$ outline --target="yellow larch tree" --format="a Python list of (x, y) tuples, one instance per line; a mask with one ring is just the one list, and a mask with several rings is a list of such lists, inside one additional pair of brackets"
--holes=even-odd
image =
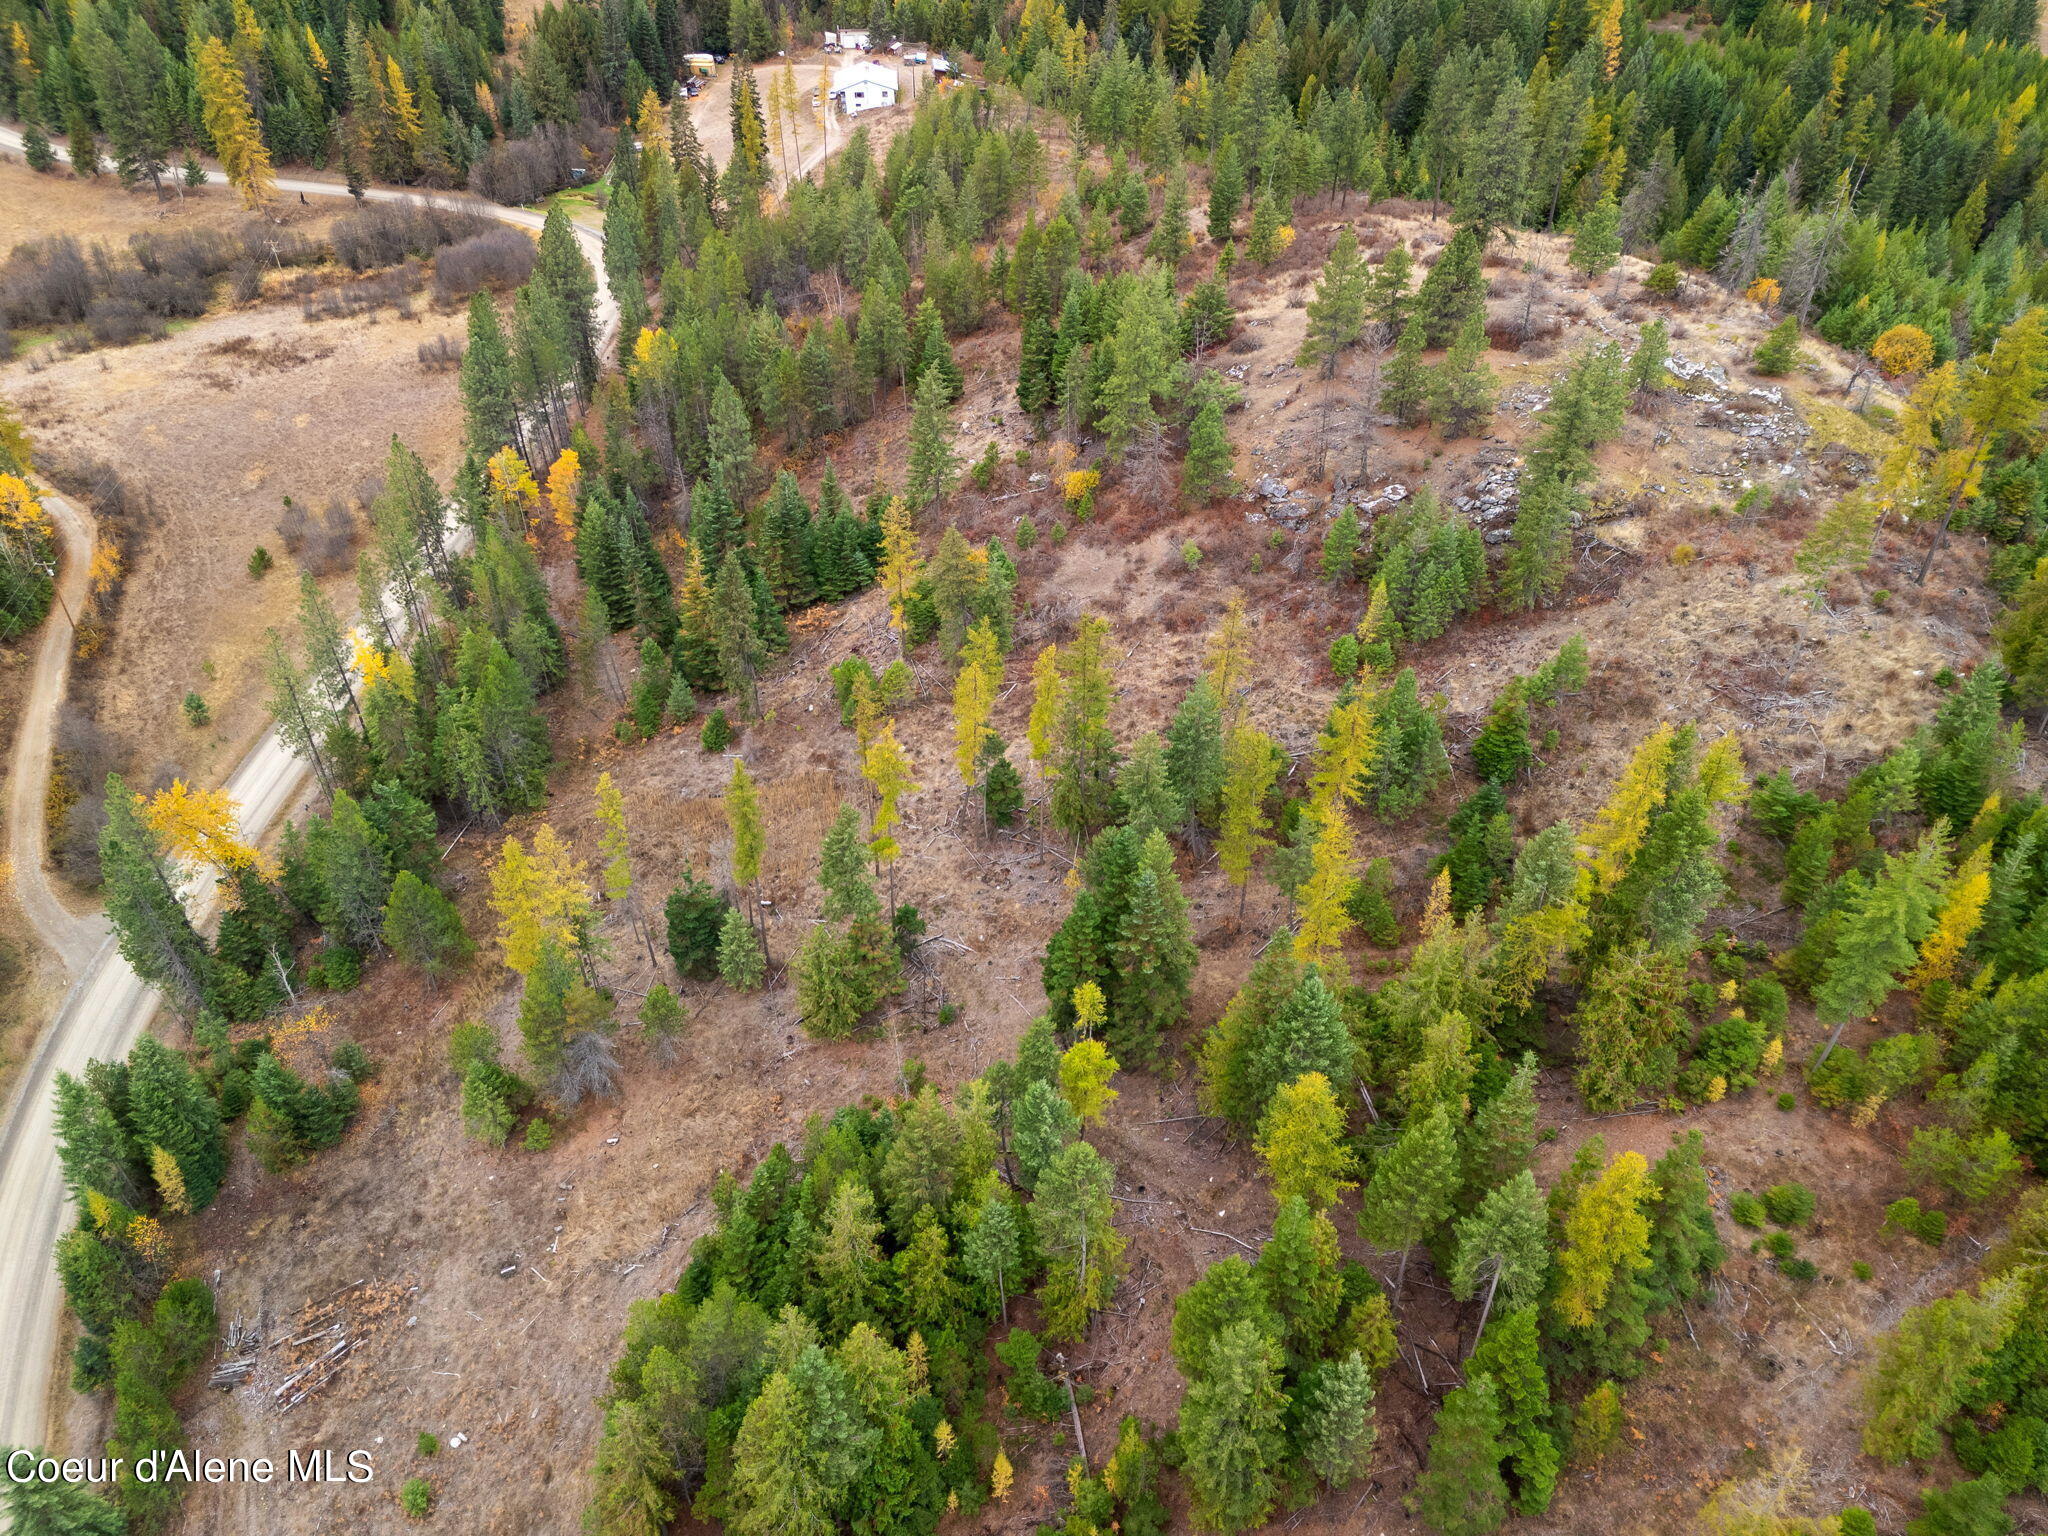
[(416, 153), (420, 147), (423, 135), (421, 115), (413, 93), (406, 81), (401, 66), (394, 55), (385, 58), (386, 80), (386, 98), (396, 131), (408, 150)]
[(1311, 875), (1301, 888), (1294, 954), (1299, 961), (1323, 966), (1326, 970), (1343, 969), (1342, 944), (1354, 925), (1346, 905), (1358, 880), (1354, 836), (1348, 814), (1340, 802), (1322, 807), (1320, 829), (1312, 851)]
[(508, 836), (489, 874), (491, 907), (498, 919), (498, 934), (505, 966), (524, 977), (538, 961), (546, 943), (551, 941), (567, 953), (586, 949), (592, 908), (586, 868), (552, 826), (543, 823), (535, 832), (531, 852), (515, 837)]
[(1560, 1280), (1554, 1306), (1565, 1323), (1577, 1327), (1592, 1326), (1617, 1277), (1649, 1267), (1650, 1222), (1644, 1208), (1658, 1198), (1643, 1155), (1630, 1151), (1621, 1153), (1573, 1198), (1561, 1222), (1562, 1246), (1557, 1258)]
[(603, 892), (608, 900), (619, 901), (630, 893), (633, 883), (630, 844), (622, 794), (608, 771), (600, 775), (595, 786), (596, 813), (600, 826), (599, 847), (604, 859), (601, 880)]
[(1318, 743), (1316, 770), (1310, 782), (1312, 804), (1320, 810), (1363, 802), (1364, 776), (1372, 761), (1376, 743), (1372, 693), (1362, 686), (1333, 710), (1328, 727)]
[(152, 1177), (165, 1208), (174, 1214), (183, 1215), (190, 1213), (190, 1201), (182, 1169), (173, 1154), (160, 1145), (151, 1144), (149, 1154)]
[(1275, 1200), (1281, 1204), (1298, 1195), (1315, 1211), (1326, 1210), (1345, 1191), (1358, 1187), (1347, 1175), (1358, 1172), (1357, 1158), (1344, 1143), (1345, 1118), (1328, 1078), (1322, 1072), (1307, 1072), (1278, 1089), (1260, 1121), (1253, 1147), (1264, 1164)]
[(882, 561), (879, 578), (891, 607), (891, 628), (898, 634), (899, 652), (904, 648), (908, 625), (906, 606), (923, 571), (919, 541), (908, 503), (900, 496), (892, 499), (883, 516), (882, 532), (883, 538)]
[(1084, 1126), (1098, 1123), (1109, 1104), (1121, 1095), (1109, 1084), (1120, 1066), (1100, 1040), (1085, 1037), (1062, 1054), (1059, 1063), (1059, 1084), (1062, 1095)]
[(1075, 1014), (1074, 1033), (1081, 1038), (1089, 1038), (1106, 1023), (1106, 998), (1099, 984), (1091, 980), (1078, 984), (1072, 991), (1072, 1003)]
[(893, 910), (893, 863), (902, 851), (892, 832), (901, 822), (899, 803), (902, 794), (917, 791), (911, 759), (896, 737), (893, 722), (885, 720), (863, 756), (862, 771), (876, 796), (876, 807), (872, 818), (870, 850), (879, 870), (887, 870), (891, 886), (890, 903)]
[(266, 204), (274, 188), (272, 163), (251, 107), (245, 77), (228, 45), (217, 37), (208, 37), (200, 47), (196, 73), (204, 126), (229, 181), (252, 210)]
[(1609, 800), (1585, 832), (1583, 842), (1587, 865), (1593, 874), (1596, 893), (1606, 891), (1621, 879), (1647, 832), (1652, 813), (1665, 799), (1676, 736), (1674, 728), (1666, 723), (1639, 745)]
[(1256, 851), (1272, 842), (1265, 834), (1269, 824), (1264, 805), (1278, 773), (1279, 755), (1273, 740), (1255, 727), (1241, 726), (1226, 735), (1224, 747), (1224, 777), (1218, 859), (1227, 881), (1241, 888), (1238, 917), (1241, 921)]
[(961, 654), (962, 665), (954, 687), (956, 765), (963, 784), (971, 789), (977, 780), (975, 770), (1003, 676), (1003, 654), (991, 623), (983, 618), (970, 627)]
[(1027, 725), (1027, 738), (1032, 758), (1048, 778), (1058, 771), (1052, 759), (1053, 738), (1059, 717), (1063, 684), (1058, 647), (1049, 643), (1039, 651), (1033, 666), (1033, 701)]
[(1241, 723), (1243, 707), (1242, 694), (1247, 690), (1251, 664), (1252, 631), (1243, 594), (1234, 590), (1227, 601), (1223, 616), (1208, 642), (1206, 667), (1222, 713), (1226, 734)]
[(1917, 964), (1904, 983), (1917, 991), (1936, 981), (1953, 977), (1957, 962), (1981, 922), (1991, 889), (1990, 870), (1992, 844), (1988, 841), (1980, 845), (1965, 858), (1950, 883), (1933, 929), (1929, 932), (1919, 948)]

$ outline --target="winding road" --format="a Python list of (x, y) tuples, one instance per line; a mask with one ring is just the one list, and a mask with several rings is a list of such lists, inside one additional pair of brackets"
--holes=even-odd
[[(44, 867), (44, 807), (54, 726), (68, 676), (72, 629), (61, 607), (45, 623), (15, 744), (7, 809), (8, 850), (16, 893), (39, 937), (57, 954), (74, 980), (23, 1073), (0, 1129), (0, 1444), (42, 1446), (62, 1299), (52, 1249), (70, 1215), (53, 1135), (53, 1087), (57, 1072), (80, 1073), (89, 1060), (122, 1057), (159, 1009), (159, 996), (122, 960), (104, 917), (74, 917), (51, 891)], [(245, 836), (259, 837), (303, 794), (310, 766), (293, 754), (272, 731), (251, 749), (227, 780)], [(88, 517), (62, 498), (45, 492), (42, 499), (61, 535), (64, 559), (59, 591), (73, 614), (84, 597), (93, 538)], [(544, 216), (460, 195), (371, 187), (365, 200), (425, 203), (477, 212), (517, 227), (538, 231)], [(284, 195), (347, 197), (346, 186), (324, 181), (279, 177), (275, 190)], [(601, 281), (597, 300), (601, 348), (615, 346), (620, 322), (617, 304)], [(602, 238), (596, 230), (573, 226), (593, 271), (602, 274)], [(204, 922), (214, 905), (210, 882), (193, 898), (194, 919)], [(22, 154), (20, 131), (0, 125), (0, 151)], [(225, 187), (225, 175), (210, 169), (207, 181)]]

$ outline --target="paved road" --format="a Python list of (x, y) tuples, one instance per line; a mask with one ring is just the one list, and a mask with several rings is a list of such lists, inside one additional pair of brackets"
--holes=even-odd
[[(9, 806), (9, 845), (17, 891), (35, 926), (76, 979), (24, 1072), (0, 1133), (0, 1444), (42, 1445), (62, 1296), (52, 1259), (52, 1246), (70, 1217), (54, 1150), (52, 1091), (57, 1072), (80, 1073), (89, 1060), (122, 1057), (157, 1012), (159, 996), (135, 976), (105, 933), (104, 919), (76, 919), (66, 912), (48, 886), (42, 863), (42, 785), (47, 779), (50, 735), (67, 673), (70, 631), (60, 612), (47, 623), (18, 740)], [(245, 834), (258, 837), (303, 794), (309, 770), (272, 732), (253, 747), (227, 781)], [(67, 563), (62, 589), (76, 610), (75, 590), (82, 595), (91, 542), (88, 519), (58, 497), (44, 498), (63, 536)], [(538, 230), (543, 216), (461, 195), (372, 188), (364, 196), (375, 201), (422, 200), (436, 205), (469, 208), (518, 227)], [(276, 190), (285, 195), (348, 196), (346, 186), (326, 181), (279, 177)], [(616, 304), (600, 281), (598, 303), (603, 347), (615, 345), (620, 320)], [(598, 232), (578, 225), (575, 234), (594, 270), (602, 274), (602, 240)], [(192, 897), (195, 920), (211, 915), (213, 891), (203, 886)], [(20, 132), (0, 125), (0, 150), (21, 152)], [(226, 186), (222, 173), (209, 170), (208, 182)]]

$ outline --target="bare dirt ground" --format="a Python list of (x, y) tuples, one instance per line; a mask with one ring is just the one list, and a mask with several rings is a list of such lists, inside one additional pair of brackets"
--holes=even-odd
[[(460, 419), (452, 375), (425, 371), (416, 357), (420, 343), (460, 332), (460, 319), (421, 312), (406, 320), (383, 311), (374, 321), (305, 322), (295, 307), (268, 305), (211, 316), (158, 343), (87, 353), (36, 366), (20, 361), (0, 371), (0, 379), (45, 458), (84, 457), (109, 461), (155, 504), (142, 544), (127, 573), (117, 623), (82, 688), (85, 707), (126, 745), (136, 777), (149, 782), (172, 771), (210, 783), (267, 727), (260, 655), (266, 628), (293, 632), (298, 576), (277, 532), (285, 495), (319, 510), (332, 498), (355, 501), (381, 470), (390, 437), (398, 432), (444, 479), (455, 461)], [(213, 710), (213, 724), (198, 730), (186, 725), (179, 706), (187, 690), (202, 693)], [(247, 575), (247, 559), (258, 544), (269, 549), (279, 564), (261, 581)], [(329, 593), (345, 612), (353, 608), (353, 575), (336, 575)]]
[[(875, 61), (895, 70), (899, 81), (899, 104), (892, 108), (872, 110), (848, 119), (833, 108), (822, 131), (812, 102), (832, 70), (867, 55), (827, 54), (817, 49), (800, 49), (788, 59), (772, 58), (751, 66), (763, 100), (763, 113), (768, 122), (768, 142), (773, 190), (779, 191), (843, 149), (855, 128), (865, 128), (877, 163), (895, 132), (907, 126), (914, 115), (913, 84), (920, 93), (934, 89), (929, 69), (910, 70), (897, 56), (875, 55)], [(694, 98), (687, 98), (692, 123), (704, 152), (722, 169), (730, 163), (732, 152), (731, 102), (735, 65), (728, 61)], [(798, 91), (799, 108), (779, 134), (765, 107), (770, 85), (785, 72), (785, 61)]]
[[(168, 175), (162, 199), (149, 189), (123, 190), (111, 172), (94, 179), (75, 176), (63, 169), (39, 175), (15, 159), (0, 160), (0, 226), (8, 245), (68, 234), (87, 246), (95, 239), (119, 248), (134, 233), (161, 233), (198, 229), (241, 230), (250, 217), (227, 189), (212, 187), (187, 191), (173, 184), (176, 177)], [(304, 226), (299, 226), (296, 207), (280, 210), (297, 227), (316, 226), (318, 220), (335, 216), (308, 212)]]
[[(877, 1036), (831, 1045), (804, 1040), (784, 981), (753, 997), (686, 983), (692, 1030), (683, 1061), (663, 1069), (624, 1037), (625, 1091), (570, 1121), (547, 1153), (493, 1152), (463, 1138), (443, 1046), (452, 1023), (480, 1016), (513, 1042), (516, 993), (489, 957), (438, 996), (387, 965), (332, 1006), (338, 1032), (364, 1042), (383, 1069), (348, 1140), (290, 1178), (262, 1176), (245, 1157), (192, 1237), (184, 1265), (217, 1283), (222, 1314), (271, 1332), (347, 1285), (363, 1343), (322, 1390), (282, 1413), (269, 1376), (224, 1395), (196, 1388), (187, 1404), (191, 1440), (225, 1456), (317, 1443), (379, 1451), (379, 1482), (296, 1495), (246, 1488), (195, 1491), (178, 1526), (185, 1531), (391, 1529), (396, 1484), (416, 1472), (434, 1479), (445, 1514), (479, 1535), (576, 1528), (604, 1382), (629, 1302), (668, 1285), (712, 1216), (707, 1192), (718, 1168), (744, 1172), (813, 1113), (897, 1088), (905, 1055), (948, 1090), (1008, 1051), (1042, 1002), (1037, 959), (1067, 907), (1068, 852), (1036, 832), (983, 843), (953, 781), (945, 680), (926, 667), (898, 726), (925, 788), (909, 798), (898, 893), (927, 916), (929, 968)], [(1912, 531), (1817, 605), (1795, 585), (1789, 558), (1860, 441), (1832, 396), (1847, 371), (1830, 355), (1753, 410), (1669, 394), (1601, 455), (1600, 511), (1560, 608), (1511, 620), (1486, 610), (1404, 659), (1445, 699), (1458, 779), (1415, 818), (1366, 828), (1360, 852), (1394, 857), (1411, 926), (1442, 811), (1472, 787), (1459, 749), (1499, 686), (1583, 632), (1595, 667), (1588, 689), (1543, 719), (1561, 738), (1515, 803), (1525, 830), (1594, 809), (1640, 735), (1667, 716), (1741, 731), (1752, 771), (1788, 766), (1809, 788), (1894, 745), (1934, 705), (1933, 670), (1975, 659), (1993, 613), (1975, 543), (1958, 538), (1922, 589), (1889, 568), (1919, 554)], [(1870, 1502), (1887, 1530), (1911, 1514), (1920, 1477), (1881, 1470), (1856, 1452), (1856, 1389), (1874, 1338), (1908, 1307), (1963, 1282), (1995, 1216), (1932, 1251), (1879, 1233), (1882, 1203), (1907, 1191), (1895, 1159), (1908, 1128), (1885, 1118), (1868, 1130), (1772, 1103), (1777, 1084), (1689, 1113), (1587, 1121), (1560, 1065), (1543, 1083), (1549, 1178), (1589, 1133), (1653, 1156), (1697, 1125), (1721, 1196), (1797, 1177), (1820, 1193), (1819, 1220), (1800, 1242), (1823, 1275), (1803, 1288), (1750, 1257), (1743, 1231), (1723, 1223), (1732, 1258), (1716, 1293), (1668, 1324), (1654, 1369), (1629, 1389), (1630, 1434), (1603, 1466), (1570, 1470), (1538, 1531), (1627, 1536), (1680, 1529), (1709, 1487), (1791, 1438), (1807, 1446), (1826, 1500)], [(1295, 750), (1308, 746), (1336, 688), (1322, 657), (1330, 635), (1357, 622), (1365, 594), (1313, 579), (1321, 516), (1276, 523), (1262, 501), (1231, 500), (1186, 513), (1129, 463), (1105, 490), (1097, 519), (1020, 557), (1023, 609), (1011, 679), (1087, 610), (1110, 617), (1120, 648), (1118, 738), (1158, 728), (1200, 665), (1202, 635), (1233, 588), (1260, 618), (1253, 714)], [(1099, 1138), (1129, 1202), (1130, 1278), (1082, 1351), (1098, 1396), (1082, 1417), (1091, 1447), (1128, 1411), (1170, 1425), (1182, 1390), (1164, 1350), (1172, 1296), (1226, 1254), (1270, 1231), (1272, 1208), (1247, 1151), (1198, 1120), (1184, 1061), (1162, 1075), (1127, 1074)], [(772, 949), (785, 961), (815, 913), (814, 850), (838, 800), (863, 794), (825, 669), (856, 648), (879, 663), (894, 653), (879, 596), (803, 618), (738, 749), (767, 788)], [(720, 794), (730, 768), (682, 732), (624, 749), (610, 739), (610, 702), (579, 691), (555, 713), (560, 772), (546, 817), (594, 859), (593, 782), (608, 769), (625, 790), (643, 890), (657, 903), (685, 869), (727, 878)], [(1378, 428), (1367, 492), (1395, 480), (1462, 496), (1539, 426), (1547, 382), (1580, 342), (1632, 333), (1641, 269), (1630, 266), (1618, 301), (1557, 278), (1565, 329), (1548, 355), (1494, 353), (1506, 403), (1489, 440), (1444, 446), (1429, 433)], [(1292, 272), (1313, 270), (1330, 218), (1274, 270), (1235, 285), (1250, 344), (1229, 353), (1252, 399), (1232, 420), (1247, 480), (1269, 472), (1306, 494), (1321, 396), (1290, 364), (1301, 327)], [(1403, 1359), (1380, 1386), (1380, 1448), (1370, 1482), (1285, 1520), (1295, 1532), (1419, 1532), (1403, 1507), (1444, 1381)], [(1184, 1047), (1218, 1014), (1284, 910), (1271, 886), (1256, 880), (1245, 925), (1213, 863), (1181, 859), (1203, 957)], [(958, 344), (968, 383), (960, 447), (1027, 445), (1013, 402), (1015, 330), (995, 326)], [(974, 538), (1058, 521), (1043, 448), (984, 494), (963, 490), (947, 512)], [(1012, 1529), (1057, 1510), (1070, 1446), (1063, 1428), (1008, 1432), (1019, 1492), (971, 1529)], [(1671, 313), (1680, 356), (1725, 369), (1730, 397), (1763, 387), (1739, 367), (1764, 318), (1718, 301)], [(851, 437), (794, 460), (809, 488), (829, 455), (856, 496), (900, 466), (904, 412), (895, 407)], [(1403, 1306), (1403, 1338), (1457, 1358), (1465, 1319), (1417, 1262)], [(473, 933), (488, 933), (482, 869), (501, 832), (466, 828), (446, 862)], [(612, 914), (605, 977), (629, 1015), (656, 973), (623, 913)], [(1769, 886), (1743, 880), (1727, 918), (1782, 943)], [(1742, 522), (1717, 512), (1763, 475), (1809, 488)], [(997, 728), (1020, 740), (1029, 688), (1013, 687), (997, 709)], [(1369, 233), (1430, 242), (1427, 219), (1380, 216)], [(410, 1450), (421, 1429), (452, 1447), (428, 1464)], [(100, 1426), (82, 1401), (70, 1417), (74, 1445)], [(1346, 1250), (1390, 1273), (1391, 1259), (1362, 1251), (1343, 1210)], [(1355, 950), (1360, 971), (1384, 970), (1391, 957)], [(1558, 267), (1554, 244), (1515, 256)], [(1795, 1014), (1795, 1061), (1813, 1027)], [(960, 1014), (938, 1028), (941, 994)]]

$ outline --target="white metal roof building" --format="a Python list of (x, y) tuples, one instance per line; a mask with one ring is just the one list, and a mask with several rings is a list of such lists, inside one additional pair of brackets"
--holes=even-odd
[(864, 60), (836, 68), (831, 73), (830, 94), (845, 114), (851, 116), (861, 112), (894, 105), (898, 95), (898, 81), (895, 69), (876, 62)]

